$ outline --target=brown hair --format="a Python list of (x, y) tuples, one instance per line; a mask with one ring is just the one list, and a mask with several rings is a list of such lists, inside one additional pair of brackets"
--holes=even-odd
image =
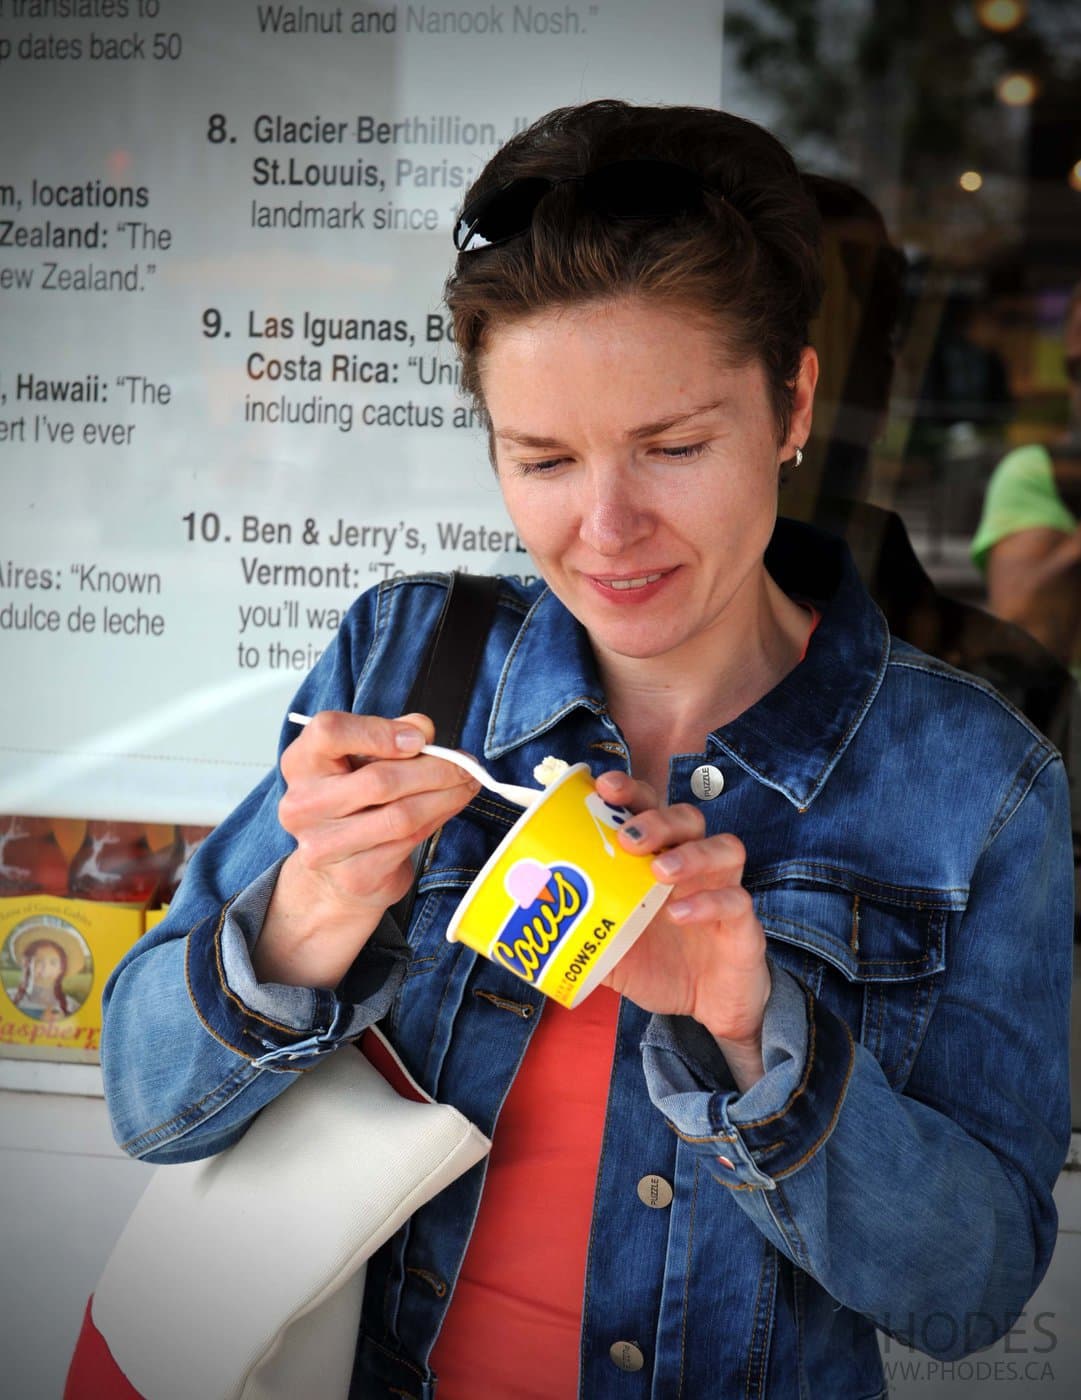
[[(787, 436), (793, 389), (810, 322), (821, 298), (817, 212), (786, 149), (763, 128), (730, 114), (704, 108), (635, 106), (612, 99), (554, 110), (508, 141), (491, 159), (465, 197), (464, 204), (514, 179), (533, 176), (572, 180), (551, 190), (537, 207), (528, 233), (482, 251), (460, 254), (445, 289), (466, 390), (484, 414), (479, 365), (490, 328), (544, 310), (629, 294), (687, 307), (724, 324), (728, 354), (736, 365), (758, 360), (765, 370), (780, 441)], [(666, 160), (696, 171), (706, 185), (704, 208), (659, 221), (608, 218), (582, 205), (573, 178), (613, 162), (630, 159)]]

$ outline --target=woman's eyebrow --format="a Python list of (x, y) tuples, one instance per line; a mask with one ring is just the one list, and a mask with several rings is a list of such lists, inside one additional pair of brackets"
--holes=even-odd
[[(722, 407), (726, 401), (720, 400), (632, 428), (626, 434), (627, 438), (636, 440), (657, 435)], [(512, 442), (518, 445), (539, 450), (552, 450), (564, 447), (566, 443), (557, 438), (529, 433), (524, 430), (508, 427), (494, 433), (496, 440)]]
[(635, 439), (653, 436), (667, 431), (695, 418), (714, 411), (723, 406), (726, 400), (722, 398), (708, 404), (697, 407), (680, 414), (674, 415), (642, 425), (629, 431), (627, 436)]
[(557, 439), (528, 433), (523, 430), (508, 428), (493, 433), (494, 439), (512, 442), (521, 446), (543, 450), (557, 449), (565, 445)]

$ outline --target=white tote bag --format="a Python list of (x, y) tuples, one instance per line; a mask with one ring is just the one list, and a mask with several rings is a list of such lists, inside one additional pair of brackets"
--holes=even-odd
[[(367, 1259), (413, 1212), (485, 1156), (491, 1144), (457, 1109), (435, 1103), (415, 1084), (381, 1035), (368, 1031), (365, 1048), (380, 1067), (349, 1045), (301, 1077), (258, 1115), (240, 1141), (213, 1159), (158, 1168), (122, 1232), (91, 1299), (90, 1321), (128, 1382), (146, 1400), (291, 1400), (308, 1396), (341, 1400), (348, 1394)], [(65, 1395), (90, 1395), (79, 1341)]]

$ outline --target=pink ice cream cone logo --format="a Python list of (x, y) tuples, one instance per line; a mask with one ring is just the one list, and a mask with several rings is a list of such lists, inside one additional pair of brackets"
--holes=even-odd
[(509, 869), (505, 877), (504, 885), (512, 900), (522, 909), (527, 909), (538, 900), (551, 904), (555, 902), (555, 894), (551, 886), (553, 871), (549, 866), (531, 858), (521, 858)]
[(592, 891), (588, 876), (577, 866), (564, 862), (543, 863), (532, 858), (520, 858), (509, 868), (504, 879), (504, 887), (513, 905), (493, 947), (491, 956), (508, 970), (529, 981), (537, 980), (558, 944), (578, 921), (590, 904)]

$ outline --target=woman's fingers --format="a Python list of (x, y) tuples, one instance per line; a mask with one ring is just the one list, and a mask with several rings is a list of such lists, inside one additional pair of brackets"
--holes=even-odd
[(415, 755), (424, 744), (433, 742), (434, 726), (427, 716), (414, 714), (391, 720), (377, 716), (359, 715), (337, 711), (323, 711), (316, 714), (284, 752), (281, 765), (287, 783), (304, 776), (341, 774), (356, 768), (356, 759), (401, 758)]
[[(705, 839), (705, 822), (701, 812), (690, 804), (677, 804), (673, 806), (636, 813), (620, 830), (620, 838), (624, 848), (637, 854), (668, 853), (669, 848), (682, 848), (690, 843)], [(668, 873), (675, 874), (679, 858), (673, 854)], [(693, 857), (688, 853), (687, 858), (697, 864), (701, 864), (701, 856)]]
[(351, 896), (371, 899), (389, 886), (398, 887), (406, 878), (410, 851), (470, 802), (479, 785), (458, 767), (436, 757), (418, 754), (418, 748), (432, 738), (433, 727), (430, 718), (415, 713), (393, 720), (334, 711), (317, 714), (283, 755), (282, 772), (287, 786), (278, 808), (281, 824), (297, 841), (296, 858), (305, 868)]
[(415, 794), (385, 806), (369, 808), (340, 817), (332, 817), (300, 825), (296, 830), (286, 827), (296, 839), (305, 863), (315, 868), (327, 868), (349, 860), (359, 854), (399, 860), (464, 806), (475, 792), (476, 786), (467, 779), (453, 788)]
[(659, 802), (658, 795), (648, 783), (635, 779), (621, 770), (611, 770), (599, 775), (596, 780), (597, 791), (604, 800), (614, 805), (627, 807), (634, 812), (638, 812), (657, 807)]
[(288, 785), (279, 814), (285, 828), (291, 831), (311, 820), (342, 818), (366, 809), (389, 806), (411, 796), (427, 792), (446, 792), (451, 794), (449, 811), (461, 800), (462, 792), (474, 793), (479, 785), (461, 769), (443, 759), (423, 755), (407, 761), (374, 759), (357, 768), (333, 773), (288, 774), (283, 763), (283, 773)]
[(746, 860), (746, 850), (736, 836), (726, 833), (704, 838), (670, 842), (668, 849), (662, 849), (652, 862), (652, 867), (658, 878), (670, 883), (684, 885), (689, 889), (739, 885)]

